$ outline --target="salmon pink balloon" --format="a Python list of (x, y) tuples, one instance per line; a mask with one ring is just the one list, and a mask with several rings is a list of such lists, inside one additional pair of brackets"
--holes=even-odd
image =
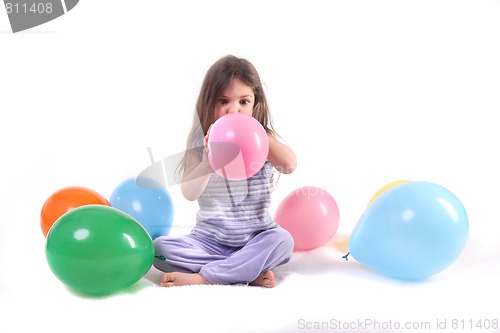
[(261, 124), (254, 118), (250, 116), (238, 113), (231, 113), (220, 118), (212, 125), (208, 139), (209, 153), (209, 160), (212, 167), (216, 173), (229, 180), (241, 180), (249, 178), (257, 173), (263, 166), (267, 159), (269, 148), (269, 143), (267, 133)]
[(340, 217), (338, 206), (331, 194), (321, 188), (312, 186), (307, 186), (296, 189), (292, 192), (281, 202), (276, 211), (275, 216), (275, 221), (282, 227), (289, 231), (295, 241), (294, 251), (308, 251), (322, 246), (328, 242), (335, 234), (338, 228)]

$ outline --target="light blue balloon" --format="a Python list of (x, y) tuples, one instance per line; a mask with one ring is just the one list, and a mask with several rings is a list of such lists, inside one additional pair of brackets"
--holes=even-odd
[(359, 262), (379, 273), (398, 279), (411, 280), (420, 280), (440, 272), (447, 268), (459, 257), (465, 246), (468, 239), (469, 228), (467, 212), (461, 202), (453, 193), (441, 186), (430, 182), (415, 181), (400, 184), (381, 193), (368, 207), (358, 222), (349, 239), (349, 249), (352, 256)]
[(109, 201), (111, 206), (131, 215), (145, 228), (153, 240), (159, 236), (168, 235), (171, 229), (173, 221), (173, 205), (171, 197), (165, 188), (155, 183), (152, 179), (148, 184), (143, 177), (138, 182), (135, 178), (131, 178), (124, 181), (115, 188), (110, 197)]

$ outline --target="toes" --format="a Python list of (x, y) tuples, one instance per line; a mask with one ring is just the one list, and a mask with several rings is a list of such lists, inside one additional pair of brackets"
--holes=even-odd
[(165, 284), (170, 282), (171, 283), (174, 279), (174, 278), (173, 274), (169, 273), (166, 273), (162, 275), (162, 284)]
[(265, 280), (263, 283), (263, 287), (269, 288), (273, 288), (275, 285), (274, 281), (269, 280)]
[(161, 287), (169, 287), (174, 286), (174, 276), (175, 275), (167, 273), (162, 276), (162, 281), (160, 284)]

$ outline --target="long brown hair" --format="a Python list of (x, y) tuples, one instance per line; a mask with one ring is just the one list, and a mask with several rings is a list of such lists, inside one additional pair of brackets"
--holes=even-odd
[[(193, 120), (193, 124), (187, 138), (186, 152), (196, 148), (196, 145), (203, 144), (202, 139), (206, 134), (210, 125), (214, 123), (216, 119), (216, 114), (215, 112), (216, 104), (223, 92), (231, 83), (234, 79), (238, 79), (253, 89), (255, 99), (253, 113), (253, 117), (258, 120), (268, 134), (276, 135), (274, 128), (267, 101), (259, 75), (252, 63), (245, 59), (230, 55), (221, 58), (212, 65), (206, 73), (202, 85), (196, 104)], [(186, 153), (177, 170), (177, 176), (181, 177), (186, 165)]]

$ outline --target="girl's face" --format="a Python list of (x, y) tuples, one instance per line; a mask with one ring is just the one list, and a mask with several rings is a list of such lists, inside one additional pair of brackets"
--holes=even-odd
[(252, 87), (245, 84), (239, 79), (235, 78), (227, 88), (223, 91), (216, 104), (216, 120), (223, 116), (230, 113), (241, 113), (247, 115), (252, 116), (254, 106), (255, 98)]

